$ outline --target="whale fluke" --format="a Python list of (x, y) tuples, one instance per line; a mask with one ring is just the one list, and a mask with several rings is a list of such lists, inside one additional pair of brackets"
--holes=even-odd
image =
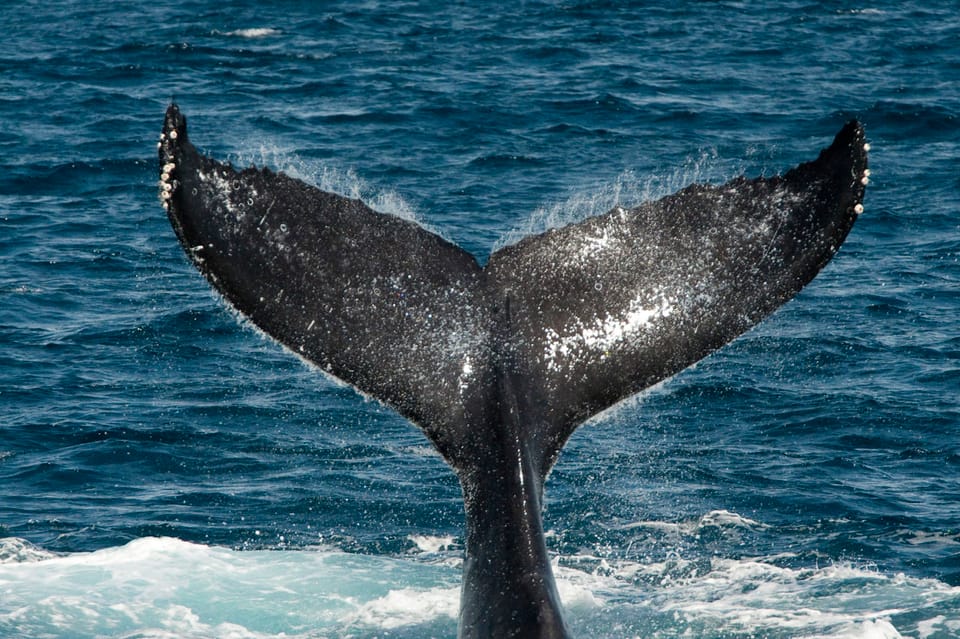
[(625, 398), (680, 371), (740, 335), (790, 299), (822, 269), (839, 248), (861, 211), (868, 170), (863, 127), (850, 121), (818, 158), (773, 178), (735, 179), (720, 186), (695, 184), (662, 199), (610, 212), (524, 239), (492, 254), (483, 269), (469, 253), (411, 221), (373, 211), (361, 201), (330, 193), (268, 169), (238, 169), (200, 154), (188, 138), (185, 117), (174, 103), (167, 110), (159, 146), (161, 200), (180, 241), (195, 266), (235, 309), (293, 353), (388, 405), (420, 427), (459, 476), (466, 504), (466, 543), (460, 621), (461, 638), (567, 637), (542, 530), (541, 504), (544, 481), (568, 437), (584, 420)]

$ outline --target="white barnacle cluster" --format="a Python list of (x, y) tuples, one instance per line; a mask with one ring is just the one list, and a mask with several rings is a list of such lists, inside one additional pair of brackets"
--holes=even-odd
[[(176, 166), (168, 152), (168, 160), (162, 165), (160, 178), (158, 186), (160, 200), (165, 210), (169, 210), (170, 202), (175, 186), (172, 176)], [(161, 133), (157, 148), (162, 148), (167, 136), (165, 133)], [(170, 139), (176, 139), (176, 130), (169, 132)]]
[(614, 349), (632, 341), (639, 340), (654, 321), (671, 316), (677, 300), (661, 291), (652, 297), (646, 296), (632, 300), (621, 313), (609, 313), (595, 317), (588, 322), (576, 317), (559, 332), (549, 327), (545, 332), (544, 359), (551, 370), (558, 371), (562, 370), (564, 361), (574, 358), (589, 357), (603, 359)]
[[(864, 186), (868, 185), (871, 172), (869, 168), (865, 168), (859, 180), (860, 184)], [(863, 213), (864, 208), (862, 203), (857, 203), (854, 207), (854, 212), (859, 215)], [(871, 147), (869, 143), (864, 143), (863, 148), (864, 152), (869, 152)]]
[[(216, 194), (217, 212), (221, 214), (226, 210), (238, 223), (243, 222), (258, 193), (254, 189), (250, 188), (237, 176), (222, 168), (215, 168), (209, 171), (201, 170), (197, 172), (197, 179), (206, 185), (204, 189)], [(258, 226), (262, 224), (266, 216), (264, 215)]]

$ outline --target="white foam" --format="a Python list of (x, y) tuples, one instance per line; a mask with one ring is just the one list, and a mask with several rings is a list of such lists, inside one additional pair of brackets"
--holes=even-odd
[(641, 604), (656, 614), (675, 619), (681, 627), (709, 628), (713, 633), (758, 636), (769, 634), (840, 639), (897, 639), (902, 632), (892, 624), (892, 617), (909, 613), (922, 614), (924, 610), (958, 610), (948, 622), (941, 613), (933, 616), (931, 627), (947, 627), (948, 623), (960, 623), (960, 589), (932, 580), (910, 578), (902, 575), (888, 576), (848, 564), (840, 564), (823, 568), (796, 569), (778, 566), (763, 559), (713, 559), (708, 570), (688, 570), (688, 563), (681, 559), (657, 564), (605, 563), (606, 571), (598, 571), (594, 591), (610, 590), (613, 597), (620, 598), (621, 584), (632, 583), (640, 576), (643, 583), (656, 583), (660, 586), (646, 593), (648, 599)]
[(0, 564), (28, 563), (41, 561), (52, 558), (58, 555), (42, 549), (22, 539), (14, 538), (0, 539)]
[(258, 28), (244, 28), (226, 32), (223, 35), (242, 38), (255, 39), (279, 35), (282, 34), (280, 30), (274, 28), (264, 27), (260, 27)]
[(411, 455), (418, 457), (425, 457), (442, 459), (442, 457), (437, 449), (431, 445), (412, 445), (408, 446), (401, 447), (402, 454)]
[(701, 517), (697, 523), (697, 530), (712, 526), (741, 528), (750, 529), (762, 529), (770, 527), (757, 521), (727, 510), (722, 509), (712, 511)]
[(116, 548), (0, 564), (0, 636), (143, 637), (175, 637), (190, 639), (320, 636), (345, 636), (344, 629), (359, 623), (385, 629), (449, 619), (459, 602), (459, 571), (454, 567), (349, 554), (327, 549), (291, 551), (243, 551), (193, 544), (170, 538), (144, 538)]
[(359, 623), (377, 628), (389, 630), (418, 624), (441, 617), (446, 617), (455, 621), (459, 612), (459, 587), (454, 588), (404, 589), (392, 590), (386, 595), (361, 605), (348, 618), (348, 624)]
[(921, 531), (911, 531), (905, 541), (911, 545), (933, 547), (960, 546), (960, 535), (941, 533), (932, 533)]
[(407, 538), (416, 545), (417, 549), (423, 553), (435, 554), (443, 550), (448, 550), (455, 547), (455, 538), (451, 535), (442, 536), (420, 535), (409, 535)]
[(887, 619), (879, 619), (877, 620), (868, 620), (859, 624), (855, 624), (838, 636), (841, 639), (903, 639), (901, 634)]
[[(419, 551), (397, 557), (356, 555), (329, 548), (265, 551), (240, 551), (164, 538), (140, 539), (120, 547), (62, 556), (36, 549), (19, 540), (0, 540), (0, 548), (28, 548), (14, 561), (0, 564), (0, 636), (35, 637), (98, 637), (208, 639), (270, 639), (300, 637), (372, 637), (397, 632), (403, 636), (453, 636), (459, 604), (460, 564), (450, 536), (411, 535)], [(795, 559), (784, 556), (731, 559), (674, 553), (662, 563), (604, 556), (600, 549), (573, 557), (560, 557), (555, 564), (559, 592), (575, 635), (584, 638), (723, 636), (763, 636), (844, 639), (935, 639), (960, 633), (960, 588), (935, 580), (881, 572), (849, 563), (794, 568)], [(764, 524), (720, 509), (682, 525), (689, 527), (715, 526), (754, 529)], [(645, 527), (670, 530), (672, 525), (638, 522)]]
[(618, 527), (625, 530), (636, 528), (643, 528), (658, 531), (663, 533), (693, 535), (705, 528), (711, 527), (753, 529), (761, 529), (770, 528), (766, 524), (747, 518), (727, 510), (722, 509), (709, 512), (695, 520), (683, 522), (639, 521), (626, 524)]
[(558, 562), (553, 562), (553, 569), (557, 582), (558, 593), (565, 609), (572, 611), (583, 611), (603, 608), (606, 600), (597, 592), (594, 575), (577, 570), (560, 566)]
[(918, 623), (918, 639), (926, 639), (938, 636), (960, 636), (960, 619), (949, 620), (945, 615), (938, 615), (930, 619)]

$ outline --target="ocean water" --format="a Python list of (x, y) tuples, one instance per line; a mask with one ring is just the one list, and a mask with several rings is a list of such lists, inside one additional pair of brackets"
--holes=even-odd
[(863, 120), (872, 149), (866, 209), (837, 257), (806, 290), (763, 324), (693, 368), (585, 424), (572, 438), (548, 482), (545, 524), (570, 627), (582, 638), (960, 638), (960, 12), (953, 2), (675, 2), (664, 5), (592, 1), (494, 3), (376, 2), (54, 2), (9, 2), (0, 9), (0, 462), (0, 637), (181, 638), (453, 637), (456, 633), (463, 515), (457, 480), (419, 432), (387, 408), (331, 383), (238, 320), (187, 262), (157, 200), (156, 142), (166, 105), (174, 97), (189, 117), (193, 142), (216, 157), (269, 166), (419, 221), (484, 259), (492, 250), (534, 231), (672, 192), (691, 182), (776, 173), (815, 156), (848, 118)]

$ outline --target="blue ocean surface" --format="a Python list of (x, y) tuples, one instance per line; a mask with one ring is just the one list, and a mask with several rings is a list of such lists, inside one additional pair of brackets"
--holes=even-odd
[(872, 149), (865, 210), (833, 262), (795, 300), (750, 332), (689, 370), (591, 420), (574, 434), (547, 482), (545, 525), (570, 629), (580, 638), (960, 638), (960, 12), (954, 2), (676, 2), (659, 4), (588, 1), (472, 2), (97, 2), (24, 0), (0, 7), (0, 441), (0, 637), (246, 638), (416, 638), (456, 636), (463, 533), (463, 502), (456, 478), (418, 430), (387, 408), (327, 379), (237, 318), (186, 260), (158, 200), (156, 146), (165, 107), (175, 98), (189, 119), (191, 138), (202, 150), (240, 165), (265, 165), (417, 221), (484, 259), (494, 250), (530, 233), (673, 192), (690, 183), (775, 174), (814, 157), (851, 117), (863, 120)]

